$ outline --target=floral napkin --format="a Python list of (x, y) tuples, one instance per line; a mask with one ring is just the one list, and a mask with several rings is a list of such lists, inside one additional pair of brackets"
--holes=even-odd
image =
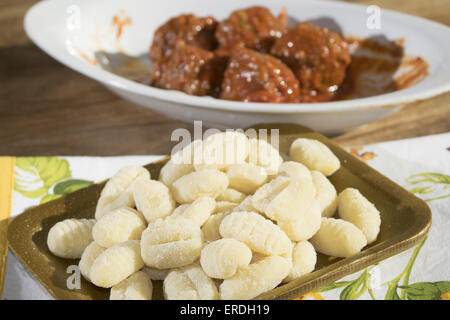
[[(435, 299), (450, 300), (450, 133), (431, 136), (375, 144), (362, 147), (352, 147), (347, 150), (410, 191), (425, 200), (432, 209), (433, 221), (428, 237), (414, 248), (404, 252), (303, 296), (297, 299), (339, 299), (343, 300), (356, 299)], [(161, 158), (163, 156), (128, 156), (124, 157), (46, 157), (0, 158), (0, 223), (10, 214), (14, 217), (30, 207), (56, 198), (112, 176), (119, 169), (128, 165), (143, 165)], [(6, 273), (2, 295), (2, 299), (51, 299), (50, 295), (28, 272), (10, 250), (6, 262)], [(1, 274), (5, 264), (0, 259), (0, 293), (1, 291)], [(5, 240), (2, 237), (0, 224), (0, 242)], [(12, 192), (12, 202), (8, 200)]]

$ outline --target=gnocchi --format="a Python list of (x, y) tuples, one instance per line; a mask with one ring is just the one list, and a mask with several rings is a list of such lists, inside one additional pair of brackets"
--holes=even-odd
[(317, 255), (315, 250), (313, 246), (307, 241), (300, 241), (294, 245), (292, 252), (292, 263), (288, 276), (283, 280), (288, 282), (300, 277), (313, 271), (315, 267), (317, 259)]
[(279, 176), (274, 179), (260, 187), (251, 197), (249, 201), (251, 201), (251, 205), (255, 208), (260, 212), (264, 212), (269, 205), (272, 199), (274, 198), (282, 191), (287, 187), (291, 180), (287, 177)]
[(203, 141), (202, 148), (197, 150), (197, 152), (201, 152), (201, 157), (196, 153), (196, 160), (200, 160), (194, 163), (195, 170), (199, 171), (207, 169), (211, 169), (226, 170), (230, 165), (244, 163), (249, 151), (248, 140), (245, 134), (237, 131), (227, 131), (214, 134), (210, 136)]
[(49, 231), (47, 239), (47, 245), (50, 251), (55, 255), (62, 258), (75, 259), (80, 258), (83, 252), (86, 248), (93, 240), (92, 235), (92, 231), (95, 221), (94, 219), (66, 219), (55, 224)]
[(234, 207), (232, 211), (234, 212), (241, 211), (248, 211), (260, 213), (260, 211), (256, 208), (253, 205), (253, 203), (252, 196), (249, 195), (239, 204), (235, 207)]
[(356, 226), (349, 222), (344, 220), (331, 218), (322, 218), (321, 226), (318, 232), (311, 238), (310, 242), (314, 246), (315, 250), (323, 254), (336, 257), (348, 257), (359, 253), (363, 247), (367, 245), (367, 240), (363, 233)]
[(279, 168), (279, 175), (283, 175), (288, 177), (292, 179), (305, 179), (312, 180), (311, 172), (310, 171), (307, 167), (302, 164), (298, 162), (292, 161), (285, 161), (287, 162), (283, 162)]
[(147, 222), (151, 222), (159, 218), (163, 218), (170, 215), (175, 208), (175, 202), (167, 186), (158, 181), (146, 179), (139, 179), (135, 184), (133, 194), (138, 211), (143, 214)]
[(146, 230), (142, 233), (141, 242), (141, 254), (146, 266), (158, 269), (165, 269), (181, 267), (191, 264), (199, 258), (203, 244), (203, 235), (198, 224), (189, 219), (182, 217), (173, 218), (169, 217), (165, 219), (159, 219), (149, 224)]
[(219, 229), (221, 236), (225, 238), (233, 238), (246, 244), (253, 251), (268, 255), (281, 255), (289, 253), (291, 249), (291, 241), (283, 231), (279, 227), (269, 220), (254, 212), (233, 212), (224, 218), (221, 223)]
[(229, 186), (237, 190), (246, 194), (253, 194), (259, 187), (265, 183), (267, 179), (267, 175), (265, 169), (250, 163), (246, 163), (244, 164), (235, 164), (228, 167), (227, 173), (229, 180)]
[[(223, 132), (209, 136), (205, 141), (196, 140), (177, 153), (161, 168), (158, 180), (151, 180), (150, 173), (143, 167), (134, 166), (123, 168), (105, 184), (97, 204), (94, 219), (68, 219), (57, 223), (50, 229), (47, 240), (48, 249), (57, 256), (65, 258), (80, 258), (79, 265), (82, 276), (98, 287), (110, 288), (110, 300), (152, 300), (154, 281), (163, 281), (163, 294), (167, 300), (184, 299), (192, 300), (217, 299), (252, 299), (284, 282), (289, 282), (313, 271), (317, 262), (317, 252), (334, 257), (348, 257), (356, 254), (379, 236), (381, 220), (380, 213), (357, 189), (347, 188), (338, 195), (329, 178), (340, 166), (339, 159), (320, 141), (302, 138), (296, 139), (290, 146), (290, 158), (281, 156), (277, 149), (266, 141), (247, 137), (241, 132)], [(340, 219), (331, 218), (337, 210)]]
[(381, 221), (380, 214), (376, 207), (361, 194), (357, 189), (352, 188), (348, 188), (341, 192), (338, 198), (338, 210), (340, 218), (341, 218), (352, 223), (362, 231), (367, 239), (367, 243), (369, 244), (375, 241), (379, 233)]
[(102, 191), (96, 207), (95, 218), (99, 219), (105, 214), (115, 209), (126, 206), (131, 207), (135, 206), (133, 195), (134, 182), (140, 179), (150, 179), (150, 173), (145, 168), (137, 166), (129, 166), (118, 171), (105, 185)]
[(309, 209), (304, 211), (304, 215), (298, 218), (291, 220), (285, 220), (276, 222), (278, 225), (286, 234), (292, 241), (298, 241), (307, 240), (311, 238), (319, 229), (321, 224), (321, 214), (319, 205), (316, 199), (309, 208)]
[(279, 168), (283, 161), (283, 160), (278, 150), (265, 140), (253, 138), (249, 140), (249, 147), (248, 162), (258, 166), (263, 167), (266, 171), (267, 175), (274, 175), (278, 173)]
[(302, 163), (311, 170), (315, 170), (319, 171), (326, 176), (330, 176), (340, 168), (340, 161), (325, 144), (317, 140), (302, 138), (297, 138), (291, 145), (289, 154), (292, 161), (293, 160)]
[(265, 201), (266, 203), (261, 205), (260, 209), (264, 212), (267, 217), (276, 221), (307, 219), (309, 210), (315, 201), (316, 190), (311, 180), (305, 179), (294, 179), (289, 181), (286, 187), (279, 192), (278, 194), (274, 193)]
[(94, 241), (104, 248), (108, 248), (116, 244), (129, 240), (139, 240), (143, 231), (146, 227), (145, 219), (141, 214), (132, 208), (122, 207), (111, 212), (103, 216), (97, 221), (92, 230), (92, 234)]
[(204, 237), (205, 242), (213, 242), (211, 241), (219, 240), (221, 237), (219, 229), (222, 221), (230, 212), (225, 211), (223, 212), (219, 212), (210, 216), (204, 224), (201, 229), (203, 233)]
[(110, 295), (110, 300), (151, 300), (152, 296), (153, 286), (151, 281), (148, 277), (147, 274), (141, 271), (138, 271), (126, 279), (117, 284), (111, 288)]
[(193, 166), (198, 160), (197, 158), (202, 155), (202, 151), (203, 141), (201, 140), (194, 140), (180, 150), (176, 152), (171, 155), (171, 161), (175, 164), (190, 164)]
[(193, 264), (182, 268), (173, 270), (164, 278), (163, 287), (164, 297), (168, 300), (211, 300), (218, 299), (219, 297), (217, 288), (215, 284), (205, 273), (200, 266), (196, 264)]
[(106, 250), (106, 249), (97, 244), (94, 240), (93, 242), (87, 246), (82, 255), (78, 265), (81, 273), (86, 279), (90, 281), (89, 273), (92, 266), (95, 260), (102, 252)]
[(145, 267), (141, 270), (143, 270), (151, 280), (155, 280), (160, 281), (164, 280), (171, 270), (172, 269), (162, 269), (162, 270), (154, 268)]
[(203, 248), (200, 258), (200, 264), (207, 275), (212, 278), (225, 279), (232, 277), (240, 267), (244, 267), (248, 265), (252, 258), (252, 251), (243, 243), (231, 238), (225, 238), (210, 243)]
[(214, 213), (218, 213), (226, 211), (231, 211), (240, 204), (226, 201), (217, 201), (216, 204), (216, 206), (214, 210)]
[(315, 170), (311, 172), (312, 180), (316, 189), (316, 199), (318, 200), (320, 207), (322, 217), (329, 217), (333, 216), (336, 210), (337, 206), (337, 194), (336, 190), (331, 182), (320, 172)]
[(227, 188), (215, 199), (218, 201), (225, 201), (235, 203), (240, 203), (245, 199), (247, 195), (241, 192), (231, 188)]
[(97, 286), (105, 288), (109, 288), (121, 282), (137, 271), (141, 269), (144, 265), (140, 252), (140, 242), (137, 240), (130, 240), (115, 245), (107, 249), (98, 255), (91, 267), (89, 273), (90, 281)]
[(216, 202), (213, 198), (207, 197), (203, 197), (196, 200), (191, 204), (187, 204), (179, 206), (172, 214), (171, 217), (176, 217), (181, 216), (190, 219), (196, 223), (200, 228), (206, 221), (215, 209), (216, 207)]
[(183, 163), (177, 163), (171, 158), (161, 169), (159, 177), (159, 180), (167, 186), (170, 187), (174, 181), (181, 177), (194, 171), (194, 167), (191, 161), (187, 164)]
[(218, 170), (212, 169), (207, 169), (209, 170), (196, 171), (181, 177), (174, 182), (171, 189), (175, 200), (179, 203), (190, 203), (201, 197), (210, 197), (215, 198), (227, 188), (229, 184), (228, 176), (224, 173)]
[(250, 264), (245, 267), (239, 268), (235, 275), (230, 278), (223, 281), (219, 288), (220, 298), (224, 300), (234, 299), (233, 300), (251, 299), (259, 295), (276, 287), (288, 275), (290, 268), (290, 264), (287, 259), (276, 255), (272, 255), (261, 259), (258, 262)]

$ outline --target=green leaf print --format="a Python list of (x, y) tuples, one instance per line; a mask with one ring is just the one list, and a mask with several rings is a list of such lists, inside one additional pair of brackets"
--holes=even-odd
[(18, 157), (16, 161), (15, 174), (14, 190), (29, 198), (41, 198), (40, 201), (41, 204), (55, 199), (65, 194), (73, 192), (91, 185), (94, 182), (80, 179), (71, 179), (71, 172), (68, 160), (56, 157), (26, 157), (22, 158)]
[[(409, 278), (415, 261), (417, 257), (427, 238), (425, 237), (420, 244), (416, 247), (403, 271), (395, 278), (387, 283), (388, 287), (387, 292), (385, 296), (385, 300), (405, 300), (406, 292), (404, 288), (408, 286), (409, 282)], [(403, 282), (402, 286), (399, 286), (399, 282), (403, 279)], [(401, 295), (398, 294), (398, 289), (402, 289)]]
[(405, 290), (406, 294), (406, 297), (410, 300), (436, 300), (440, 299), (440, 294), (441, 296), (440, 290), (434, 284), (430, 283), (422, 282), (424, 283), (417, 283), (407, 286), (400, 286)]
[(405, 290), (407, 299), (410, 300), (440, 300), (443, 294), (450, 291), (450, 281), (442, 281), (440, 282), (421, 282), (402, 287)]
[(340, 295), (340, 300), (355, 300), (361, 297), (361, 296), (366, 290), (374, 301), (375, 298), (370, 285), (371, 274), (370, 271), (375, 265), (365, 269), (361, 275), (357, 279), (349, 281), (343, 281), (335, 282), (321, 288), (316, 292), (322, 292), (329, 291), (340, 288), (345, 287), (342, 291)]
[[(412, 185), (421, 184), (425, 184), (424, 186), (420, 186), (410, 189), (409, 191), (415, 194), (421, 195), (433, 193), (441, 191), (446, 190), (450, 187), (450, 176), (445, 174), (435, 173), (421, 173), (413, 175), (406, 179), (406, 182)], [(435, 196), (424, 200), (428, 202), (431, 201), (450, 197), (450, 194), (446, 194), (442, 195), (442, 191), (441, 194)]]
[(61, 195), (73, 192), (86, 187), (92, 184), (94, 182), (85, 180), (77, 179), (70, 179), (57, 183), (55, 186), (53, 190), (54, 194), (59, 195)]
[(412, 193), (419, 194), (426, 194), (431, 193), (435, 190), (428, 186), (426, 187), (419, 187), (408, 190)]
[(417, 174), (410, 177), (406, 179), (407, 182), (411, 184), (415, 184), (423, 182), (427, 182), (436, 184), (441, 183), (446, 184), (450, 184), (450, 176), (444, 174), (434, 173), (420, 173), (422, 174)]
[(29, 198), (38, 198), (46, 195), (51, 187), (57, 182), (71, 177), (71, 173), (69, 168), (69, 164), (67, 160), (55, 157), (20, 157), (16, 159), (14, 190)]
[(397, 290), (400, 279), (394, 279), (388, 283), (388, 289), (385, 296), (385, 300), (401, 300), (399, 295), (398, 294)]
[(354, 281), (340, 281), (342, 282), (338, 282), (332, 283), (323, 287), (316, 291), (319, 292), (323, 292), (333, 290), (339, 288), (344, 287), (352, 283)]
[(366, 268), (365, 271), (361, 274), (362, 275), (355, 280), (354, 280), (351, 284), (344, 288), (340, 295), (340, 300), (357, 300), (367, 289), (368, 281), (367, 281), (370, 276)]
[(43, 196), (40, 201), (40, 205), (41, 204), (48, 202), (52, 200), (54, 200), (60, 197), (62, 195), (52, 194), (48, 194), (44, 196)]
[(435, 282), (435, 284), (439, 289), (442, 292), (440, 293), (445, 293), (450, 292), (450, 281), (441, 281), (439, 282)]

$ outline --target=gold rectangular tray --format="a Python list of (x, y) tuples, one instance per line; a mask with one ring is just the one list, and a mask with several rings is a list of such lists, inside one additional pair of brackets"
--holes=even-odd
[[(320, 140), (328, 146), (341, 161), (341, 167), (330, 179), (339, 192), (348, 187), (355, 187), (377, 207), (381, 213), (381, 229), (377, 241), (371, 244), (355, 256), (343, 259), (333, 259), (319, 254), (315, 271), (289, 283), (280, 286), (256, 298), (259, 299), (291, 299), (316, 289), (412, 247), (425, 237), (431, 224), (431, 212), (426, 203), (353, 156), (325, 137), (305, 127), (291, 124), (265, 124), (252, 127), (256, 129), (280, 129), (280, 151), (286, 154), (292, 141), (299, 137), (304, 137)], [(67, 288), (66, 281), (71, 274), (66, 272), (69, 265), (78, 265), (78, 260), (67, 260), (56, 257), (47, 249), (46, 240), (49, 229), (57, 222), (69, 218), (93, 218), (97, 200), (104, 185), (104, 181), (55, 200), (27, 210), (13, 220), (8, 229), (9, 246), (18, 258), (52, 295), (57, 299), (109, 299), (109, 290), (99, 288), (82, 279), (80, 289), (71, 290)], [(152, 177), (158, 177), (161, 168), (169, 158), (146, 165)], [(162, 281), (154, 281), (154, 299), (162, 299)]]

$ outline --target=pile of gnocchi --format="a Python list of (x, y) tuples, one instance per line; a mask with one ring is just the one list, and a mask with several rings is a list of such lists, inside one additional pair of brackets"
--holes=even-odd
[(196, 140), (172, 157), (163, 167), (156, 181), (144, 167), (132, 166), (121, 169), (106, 183), (96, 206), (95, 219), (68, 219), (57, 223), (49, 231), (47, 242), (50, 252), (59, 257), (79, 260), (80, 273), (97, 287), (110, 288), (110, 299), (152, 299), (153, 281), (162, 279), (164, 296), (167, 299), (250, 299), (313, 271), (316, 263), (316, 252), (335, 257), (347, 257), (357, 254), (368, 244), (376, 240), (380, 229), (380, 212), (357, 189), (347, 188), (338, 195), (334, 186), (327, 178), (340, 168), (340, 162), (327, 146), (317, 140), (298, 138), (292, 144), (288, 155), (283, 158), (277, 149), (266, 141), (248, 137), (241, 132), (222, 132), (210, 136), (204, 140)]

